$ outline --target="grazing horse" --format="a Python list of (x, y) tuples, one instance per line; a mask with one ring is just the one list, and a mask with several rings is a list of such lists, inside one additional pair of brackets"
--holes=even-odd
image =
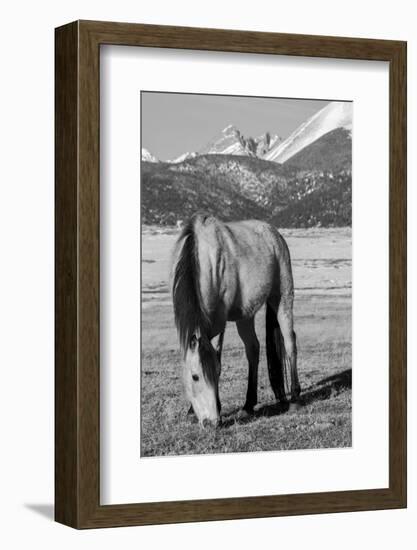
[[(212, 216), (196, 214), (185, 224), (174, 249), (172, 267), (172, 291), (175, 319), (183, 360), (183, 377), (185, 393), (200, 423), (218, 423), (220, 419), (219, 381), (221, 366), (221, 354), (226, 321), (234, 321), (244, 345), (249, 366), (247, 394), (242, 414), (250, 414), (257, 402), (257, 388), (259, 353), (260, 346), (255, 332), (254, 319), (259, 309), (266, 303), (266, 346), (269, 377), (276, 400), (287, 403), (284, 378), (289, 363), (291, 376), (291, 402), (297, 402), (300, 392), (296, 362), (296, 337), (293, 328), (293, 304), (294, 290), (289, 250), (285, 241), (276, 228), (267, 223), (254, 220), (224, 223)], [(215, 350), (211, 341), (217, 336), (218, 340)]]

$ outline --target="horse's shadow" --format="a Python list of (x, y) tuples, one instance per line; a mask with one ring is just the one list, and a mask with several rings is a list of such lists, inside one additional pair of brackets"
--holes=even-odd
[(352, 369), (347, 369), (339, 373), (325, 378), (306, 388), (300, 397), (299, 401), (295, 407), (288, 403), (274, 403), (261, 405), (254, 410), (251, 414), (240, 415), (241, 410), (236, 408), (227, 412), (222, 418), (221, 427), (226, 428), (236, 423), (242, 424), (252, 422), (261, 417), (267, 417), (278, 416), (285, 413), (290, 409), (294, 408), (298, 409), (317, 401), (325, 400), (345, 389), (351, 389), (352, 385)]

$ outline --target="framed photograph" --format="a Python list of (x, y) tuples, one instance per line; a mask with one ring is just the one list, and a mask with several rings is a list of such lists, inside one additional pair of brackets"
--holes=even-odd
[(398, 508), (406, 507), (406, 42), (84, 21), (77, 21), (56, 29), (56, 520), (76, 529)]

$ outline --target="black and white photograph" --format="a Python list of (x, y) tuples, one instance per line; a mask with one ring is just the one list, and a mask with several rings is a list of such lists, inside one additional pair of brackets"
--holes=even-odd
[(352, 136), (353, 102), (342, 101), (191, 94), (148, 91), (141, 95), (141, 456), (183, 455), (350, 447), (352, 443), (352, 374), (351, 329), (352, 257)]
[(417, 389), (417, 338), (408, 338), (417, 328), (417, 169), (417, 135), (417, 37), (412, 3), (350, 3), (341, 7), (329, 1), (245, 4), (212, 0), (192, 6), (189, 1), (118, 2), (80, 1), (50, 3), (43, 11), (36, 2), (3, 2), (2, 127), (4, 137), (3, 158), (1, 326), (2, 508), (1, 549), (29, 549), (41, 540), (42, 550), (110, 550), (140, 547), (153, 550), (212, 550), (213, 546), (243, 550), (280, 545), (293, 549), (354, 550), (370, 539), (379, 550), (410, 550), (416, 531)]

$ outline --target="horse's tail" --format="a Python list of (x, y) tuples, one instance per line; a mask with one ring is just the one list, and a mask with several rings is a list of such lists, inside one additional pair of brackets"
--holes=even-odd
[(276, 398), (283, 402), (287, 402), (286, 391), (285, 389), (287, 376), (286, 367), (287, 369), (286, 353), (280, 326), (278, 322), (276, 313), (272, 307), (267, 302), (266, 307), (266, 351), (269, 377), (272, 389)]

